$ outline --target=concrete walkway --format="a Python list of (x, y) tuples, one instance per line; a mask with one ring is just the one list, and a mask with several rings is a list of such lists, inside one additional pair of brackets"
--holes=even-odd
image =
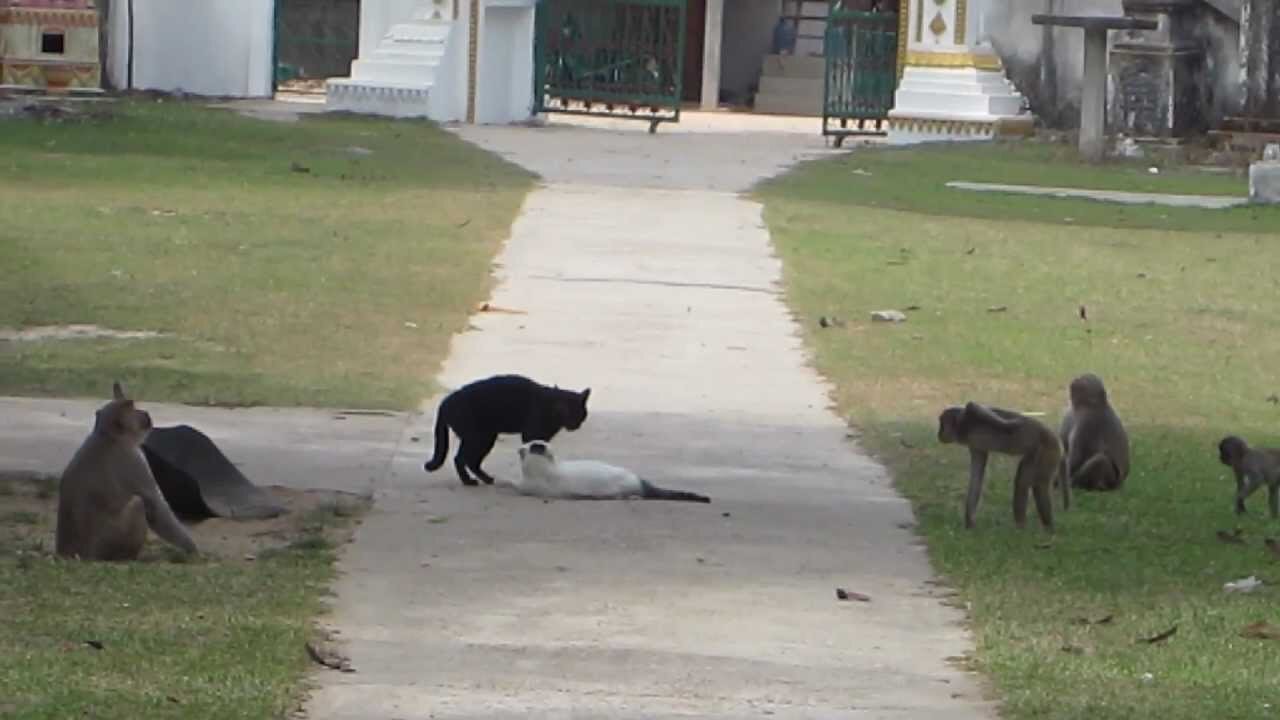
[[(554, 126), (546, 128), (464, 128), (459, 134), (542, 174), (548, 184), (531, 195), (497, 264), (500, 283), (491, 302), (525, 314), (481, 314), (455, 342), (442, 379), (449, 388), (495, 372), (518, 372), (575, 389), (592, 386), (591, 417), (581, 431), (561, 434), (555, 443), (561, 456), (598, 458), (630, 466), (657, 483), (711, 494), (713, 505), (648, 502), (542, 502), (501, 487), (463, 488), (450, 468), (425, 475), (436, 397), (407, 428), (391, 470), (377, 484), (377, 506), (344, 556), (332, 621), (357, 673), (320, 672), (307, 716), (315, 720), (462, 718), (747, 718), (991, 718), (974, 679), (944, 661), (971, 647), (959, 615), (931, 596), (925, 551), (905, 527), (912, 517), (881, 468), (858, 453), (832, 411), (778, 293), (779, 270), (757, 205), (734, 194), (802, 157), (823, 151), (820, 137), (780, 133), (753, 135), (661, 133)], [(499, 480), (516, 476), (516, 438), (504, 438), (485, 465)], [(836, 602), (837, 585), (872, 595), (871, 603)]]

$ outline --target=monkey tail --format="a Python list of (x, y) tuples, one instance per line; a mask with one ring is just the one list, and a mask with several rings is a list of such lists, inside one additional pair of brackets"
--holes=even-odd
[(434, 434), (435, 438), (433, 455), (424, 465), (424, 471), (433, 472), (439, 469), (446, 460), (449, 444), (449, 430), (446, 415), (447, 399), (438, 408)]
[(641, 479), (642, 497), (646, 499), (690, 502), (707, 503), (711, 502), (709, 497), (690, 492), (663, 489)]

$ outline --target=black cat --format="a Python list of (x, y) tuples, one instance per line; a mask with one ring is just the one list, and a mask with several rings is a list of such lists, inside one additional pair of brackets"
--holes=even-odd
[(549, 441), (562, 429), (577, 430), (587, 418), (587, 402), (591, 388), (578, 392), (545, 386), (520, 375), (500, 375), (473, 382), (454, 391), (442, 401), (437, 411), (434, 454), (423, 466), (428, 473), (442, 467), (447, 455), (450, 427), (458, 435), (460, 443), (453, 463), (463, 485), (477, 485), (468, 472), (468, 468), (489, 485), (495, 480), (481, 469), (481, 463), (491, 451), (500, 433), (520, 433), (524, 443), (536, 440)]

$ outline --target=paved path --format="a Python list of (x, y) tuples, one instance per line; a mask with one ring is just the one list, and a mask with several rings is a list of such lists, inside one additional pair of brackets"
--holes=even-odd
[[(463, 488), (449, 468), (427, 476), (420, 466), (430, 447), (435, 398), (407, 430), (393, 468), (377, 486), (377, 506), (343, 559), (332, 621), (358, 672), (322, 674), (308, 710), (314, 720), (457, 718), (747, 718), (990, 718), (974, 680), (944, 662), (970, 647), (959, 614), (931, 598), (925, 551), (902, 526), (912, 518), (880, 467), (858, 454), (828, 402), (778, 294), (779, 262), (773, 257), (759, 207), (734, 193), (823, 146), (817, 136), (657, 134), (558, 127), (537, 129), (479, 127), (458, 132), (542, 174), (549, 184), (531, 195), (497, 264), (500, 283), (491, 302), (525, 314), (483, 314), (455, 341), (442, 378), (449, 388), (494, 372), (520, 372), (570, 388), (593, 387), (590, 421), (579, 431), (556, 438), (560, 454), (623, 463), (661, 484), (711, 494), (712, 506), (649, 502), (550, 502), (522, 497), (502, 487)], [(500, 479), (516, 475), (515, 438), (501, 440), (485, 467)], [(871, 594), (871, 603), (838, 603), (833, 594), (838, 585)]]

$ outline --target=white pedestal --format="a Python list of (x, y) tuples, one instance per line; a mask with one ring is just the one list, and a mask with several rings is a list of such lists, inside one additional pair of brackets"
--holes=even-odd
[(951, 68), (912, 66), (908, 65), (895, 95), (895, 107), (889, 114), (890, 142), (897, 144), (943, 140), (988, 140), (994, 137), (1011, 134), (1025, 134), (1033, 128), (1033, 116), (1023, 113), (1023, 98), (1001, 72), (970, 67)]
[(326, 104), (329, 109), (401, 117), (433, 117), (443, 113), (433, 112), (431, 90), (437, 83), (439, 72), (445, 58), (449, 39), (454, 22), (446, 18), (430, 0), (418, 0), (408, 20), (393, 24), (371, 53), (361, 46), (361, 57), (352, 62), (351, 78), (331, 79), (326, 84)]
[(895, 107), (889, 114), (889, 141), (896, 144), (946, 140), (985, 140), (1008, 134), (1029, 134), (1034, 128), (1034, 117), (1024, 111), (1023, 98), (1004, 75), (999, 58), (989, 44), (986, 29), (986, 16), (994, 10), (990, 0), (936, 0), (932, 2), (901, 2), (908, 15), (900, 30), (908, 36), (904, 72), (895, 95)]

